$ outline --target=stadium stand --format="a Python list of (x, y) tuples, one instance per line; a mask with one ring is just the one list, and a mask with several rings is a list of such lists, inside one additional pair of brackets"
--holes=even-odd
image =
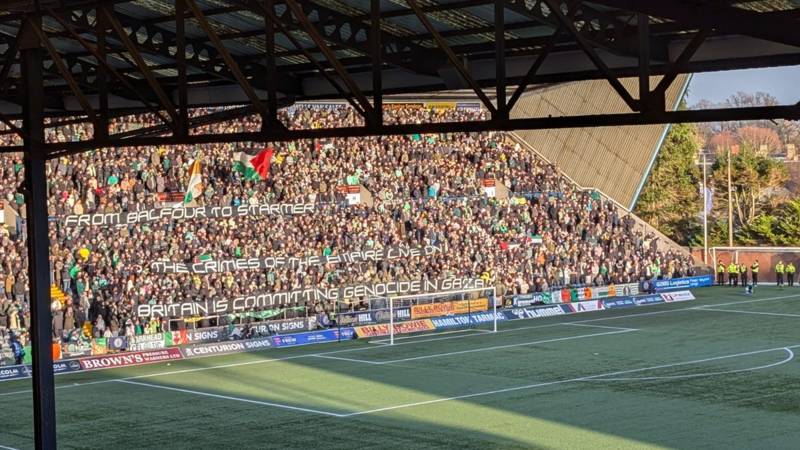
[[(681, 250), (664, 247), (629, 214), (598, 193), (580, 190), (553, 166), (505, 133), (395, 136), (357, 139), (331, 139), (274, 145), (266, 180), (237, 169), (236, 151), (254, 156), (266, 147), (262, 144), (185, 146), (97, 151), (52, 161), (49, 166), (52, 301), (54, 341), (68, 343), (82, 338), (153, 333), (172, 327), (185, 327), (189, 321), (146, 320), (133, 314), (137, 304), (167, 304), (246, 295), (256, 292), (406, 280), (456, 277), (479, 278), (496, 286), (500, 295), (524, 294), (569, 285), (601, 285), (692, 275), (695, 262)], [(201, 160), (203, 191), (191, 204), (214, 206), (233, 206), (272, 203), (307, 203), (319, 206), (317, 214), (264, 217), (250, 216), (215, 219), (160, 220), (123, 226), (65, 226), (66, 215), (141, 211), (183, 202), (193, 157)], [(149, 263), (155, 261), (183, 262), (269, 256), (317, 256), (398, 246), (419, 247), (428, 245), (443, 250), (426, 257), (349, 264), (212, 273), (155, 273)], [(20, 234), (0, 229), (0, 324), (23, 332), (29, 325), (24, 226)], [(350, 109), (335, 105), (299, 105), (283, 110), (282, 117), (287, 126), (305, 128), (351, 125), (359, 120)], [(480, 108), (429, 108), (419, 104), (387, 107), (387, 121), (398, 123), (419, 120), (473, 120), (484, 116)], [(20, 155), (3, 155), (0, 167), (0, 192), (11, 208), (24, 217), (24, 198), (17, 190), (23, 177)], [(243, 131), (261, 126), (257, 117), (207, 126), (214, 131)], [(124, 131), (158, 122), (150, 116), (115, 121), (115, 131)], [(369, 194), (369, 202), (348, 206), (344, 187), (352, 185)], [(336, 316), (332, 303), (307, 304), (303, 314)], [(53, 134), (50, 139), (79, 139), (87, 131), (72, 125)], [(199, 327), (225, 324), (227, 319), (205, 317), (191, 322)], [(487, 179), (499, 187), (493, 198), (486, 194)], [(350, 307), (359, 308), (356, 297)]]

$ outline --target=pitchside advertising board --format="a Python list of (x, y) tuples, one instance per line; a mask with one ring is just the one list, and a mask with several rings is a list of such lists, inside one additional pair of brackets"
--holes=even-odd
[[(514, 308), (497, 311), (497, 320), (502, 321), (543, 318), (609, 309), (625, 308), (692, 300), (696, 299), (690, 291), (678, 291), (674, 292), (632, 297), (618, 297), (610, 299), (595, 300), (519, 308)], [(438, 317), (429, 319), (436, 330), (492, 322), (493, 318), (492, 312), (467, 315), (462, 315), (443, 317)], [(380, 328), (379, 333), (369, 334), (357, 330), (359, 337), (369, 337), (388, 334), (388, 325)], [(412, 331), (425, 331), (422, 329), (416, 329)], [(402, 331), (396, 328), (396, 334)]]
[[(420, 319), (403, 322), (393, 324), (394, 334), (400, 334), (431, 331), (436, 329), (431, 319)], [(389, 324), (380, 324), (354, 327), (356, 335), (358, 338), (388, 336), (390, 332)]]
[(330, 342), (334, 342), (342, 340), (349, 340), (354, 338), (355, 332), (354, 328), (348, 327), (333, 329), (302, 333), (298, 333), (281, 336), (272, 336), (272, 345), (276, 347), (285, 347), (298, 346), (319, 343)]
[(535, 305), (561, 303), (570, 303), (621, 296), (631, 296), (638, 295), (640, 291), (638, 283), (627, 283), (625, 284), (612, 285), (597, 287), (586, 287), (563, 289), (546, 292), (540, 292), (521, 295), (517, 295), (512, 298), (512, 305), (518, 307), (526, 307)]
[(29, 368), (26, 366), (21, 365), (15, 366), (0, 367), (0, 380), (4, 381), (22, 378), (27, 378), (29, 375)]
[(714, 281), (713, 275), (709, 274), (709, 275), (698, 276), (665, 280), (655, 280), (655, 287), (657, 291), (695, 288), (712, 286)]
[(257, 350), (272, 347), (272, 337), (266, 337), (248, 340), (221, 342), (210, 344), (200, 344), (187, 347), (182, 349), (183, 354), (186, 358), (217, 355), (223, 354), (244, 352)]
[[(360, 311), (345, 313), (341, 313), (337, 315), (337, 321), (339, 325), (350, 326), (367, 325), (379, 323), (389, 322), (389, 308), (370, 311)], [(394, 321), (403, 321), (411, 319), (411, 308), (394, 308)]]
[(437, 330), (442, 329), (489, 323), (493, 322), (496, 315), (497, 321), (503, 321), (508, 320), (507, 316), (498, 310), (495, 316), (492, 312), (478, 313), (457, 316), (430, 318), (431, 321)]
[(147, 352), (140, 352), (122, 353), (111, 355), (106, 355), (80, 359), (79, 362), (83, 370), (90, 370), (121, 367), (170, 361), (183, 359), (183, 355), (178, 348), (168, 348), (165, 349)]
[[(571, 303), (597, 299), (603, 300), (616, 297), (631, 297), (639, 295), (641, 290), (638, 282), (597, 287), (585, 287), (555, 290), (550, 292), (540, 292), (512, 296), (512, 305), (516, 307), (526, 307), (536, 305), (560, 303)], [(712, 286), (713, 282), (713, 275), (698, 276), (665, 280), (655, 280), (656, 291), (676, 290)]]

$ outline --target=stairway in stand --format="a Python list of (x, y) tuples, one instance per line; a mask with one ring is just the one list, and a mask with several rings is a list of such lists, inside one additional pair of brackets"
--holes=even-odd
[(63, 305), (69, 297), (56, 285), (51, 283), (50, 290), (51, 301), (57, 300)]

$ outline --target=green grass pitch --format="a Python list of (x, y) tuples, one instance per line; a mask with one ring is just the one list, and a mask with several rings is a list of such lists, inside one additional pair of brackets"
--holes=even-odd
[[(241, 354), (57, 376), (58, 435), (60, 448), (137, 449), (206, 448), (349, 449), (626, 448), (800, 448), (800, 359), (793, 356), (800, 351), (800, 290), (759, 287), (753, 297), (744, 296), (740, 288), (695, 289), (696, 301), (502, 323), (497, 334), (479, 330), (399, 339), (394, 347), (363, 340)], [(29, 380), (0, 383), (0, 448), (32, 449), (32, 406)]]

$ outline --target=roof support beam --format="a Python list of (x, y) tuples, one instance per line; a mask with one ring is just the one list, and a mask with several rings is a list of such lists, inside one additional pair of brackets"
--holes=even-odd
[[(650, 44), (649, 37), (650, 33), (649, 26), (649, 16), (640, 12), (637, 16), (638, 42), (638, 56), (639, 72), (638, 76), (639, 86), (639, 104), (642, 111), (648, 111), (650, 107)], [(663, 111), (663, 104), (661, 108)]]
[(15, 57), (19, 50), (20, 33), (15, 37), (5, 55), (5, 60), (1, 70), (0, 68), (0, 97), (4, 97), (8, 89), (8, 88), (12, 83), (8, 82), (8, 77), (12, 66), (13, 66)]
[(171, 118), (169, 124), (173, 131), (177, 131), (177, 126), (178, 118), (172, 103), (158, 82), (142, 57), (137, 47), (132, 41), (108, 6), (103, 6), (97, 9), (105, 15), (111, 28), (113, 29), (133, 59), (140, 72), (144, 77), (157, 96), (162, 107)]
[(107, 21), (102, 15), (96, 18), (96, 34), (99, 52), (98, 65), (96, 68), (96, 82), (98, 93), (98, 118), (93, 122), (94, 135), (101, 139), (108, 137), (109, 119), (109, 103), (108, 72), (105, 67), (99, 60), (102, 59), (107, 65), (107, 41), (106, 43)]
[[(6, 52), (6, 57), (5, 62), (0, 72), (0, 97), (4, 97), (8, 87), (12, 84), (8, 78), (9, 78), (10, 69), (14, 63), (14, 59), (19, 49), (19, 46), (22, 33), (19, 33), (14, 39)], [(25, 132), (20, 128), (9, 118), (5, 114), (0, 114), (0, 121), (4, 123), (9, 129), (21, 137), (25, 137)]]
[(555, 31), (543, 49), (539, 53), (536, 59), (529, 69), (513, 94), (507, 106), (509, 112), (511, 111), (525, 90), (531, 82), (549, 54), (550, 54), (564, 28), (560, 27), (555, 30)]
[[(114, 76), (122, 85), (132, 93), (152, 112), (157, 116), (166, 124), (170, 123), (167, 117), (156, 107), (132, 84), (130, 80), (109, 64), (105, 56), (106, 49), (95, 48), (94, 46), (76, 32), (68, 22), (59, 14), (52, 10), (48, 10), (49, 16), (55, 19), (64, 29), (67, 33), (91, 54), (92, 54), (101, 66)], [(98, 16), (98, 21), (102, 20), (106, 27), (109, 25), (104, 16), (102, 14)]]
[(472, 77), (468, 71), (439, 33), (433, 26), (420, 8), (416, 0), (407, 0), (407, 2), (414, 12), (417, 17), (423, 25), (431, 34), (441, 50), (443, 50), (451, 63), (469, 85), (493, 116), (496, 114), (496, 109), (492, 103)]
[(76, 97), (87, 116), (92, 122), (96, 121), (96, 116), (93, 109), (88, 100), (81, 90), (73, 76), (70, 68), (66, 65), (58, 52), (42, 29), (39, 24), (30, 21), (30, 30), (34, 32), (41, 43), (47, 51), (53, 63)]
[(256, 132), (192, 135), (183, 138), (172, 136), (161, 136), (103, 141), (91, 141), (47, 144), (50, 159), (100, 147), (125, 147), (171, 145), (191, 145), (216, 142), (247, 142), (290, 141), (300, 139), (314, 139), (336, 137), (357, 137), (387, 135), (401, 135), (431, 133), (476, 132), (505, 130), (554, 129), (678, 123), (688, 123), (721, 121), (779, 119), (800, 120), (800, 105), (782, 105), (776, 106), (697, 110), (662, 111), (647, 113), (621, 113), (511, 119), (500, 121), (489, 120), (485, 121), (408, 124), (376, 126), (309, 129), (270, 130), (266, 133)]
[(687, 26), (720, 30), (733, 34), (742, 34), (761, 39), (793, 46), (800, 47), (800, 33), (797, 33), (798, 21), (781, 15), (768, 15), (725, 5), (720, 2), (704, 2), (685, 0), (669, 0), (647, 1), (625, 0), (592, 0), (593, 2), (620, 9), (644, 13), (654, 16), (673, 20)]
[(303, 54), (303, 55), (334, 88), (361, 116), (366, 116), (365, 112), (361, 107), (359, 103), (354, 100), (352, 95), (345, 91), (341, 86), (295, 37), (288, 31), (286, 26), (279, 19), (275, 14), (274, 10), (265, 8), (263, 4), (257, 0), (249, 0), (248, 4), (252, 6), (265, 16), (268, 16), (272, 22), (290, 41), (295, 48)]
[(598, 69), (603, 74), (610, 84), (625, 102), (632, 111), (639, 111), (639, 104), (630, 94), (617, 78), (611, 73), (608, 67), (605, 63), (597, 54), (590, 44), (576, 28), (572, 20), (566, 17), (562, 12), (555, 0), (543, 0), (551, 9), (552, 14), (556, 16), (561, 25), (570, 32), (584, 52)]
[(687, 66), (692, 57), (705, 40), (710, 33), (710, 29), (700, 29), (693, 37), (681, 53), (674, 63), (670, 64), (664, 76), (656, 87), (653, 92), (654, 97), (660, 98), (662, 102), (666, 91), (679, 74), (687, 71)]
[(175, 0), (176, 56), (176, 63), (178, 75), (178, 113), (177, 134), (182, 135), (187, 135), (189, 130), (188, 107), (188, 96), (187, 75), (186, 52), (185, 19), (187, 11), (185, 0)]
[(238, 65), (226, 48), (194, 0), (183, 0), (184, 3), (193, 14), (203, 30), (207, 35), (238, 83), (249, 99), (255, 109), (262, 117), (266, 115), (266, 110), (257, 95), (255, 91), (242, 73)]
[(505, 48), (505, 0), (495, 0), (494, 5), (494, 12), (495, 28), (494, 32), (495, 42), (495, 57), (496, 101), (497, 110), (495, 113), (495, 119), (501, 119), (508, 118), (509, 112), (506, 103), (506, 71)]
[[(276, 59), (275, 38), (276, 28), (272, 18), (265, 13), (264, 18), (265, 48), (266, 84), (265, 88), (267, 92), (267, 115), (262, 117), (262, 132), (271, 126), (276, 126), (279, 121), (278, 117), (276, 79), (277, 70), (276, 65)], [(274, 0), (264, 0), (264, 9), (274, 11)]]
[(372, 73), (373, 121), (372, 125), (383, 126), (383, 100), (382, 77), (382, 64), (381, 27), (381, 13), (380, 0), (370, 0), (370, 47), (372, 59)]
[(293, 15), (300, 23), (305, 31), (317, 46), (356, 99), (361, 106), (365, 114), (364, 118), (368, 121), (372, 120), (373, 113), (373, 109), (371, 105), (352, 78), (333, 52), (329, 49), (322, 36), (310, 22), (308, 18), (295, 0), (285, 0), (287, 5), (292, 11)]

